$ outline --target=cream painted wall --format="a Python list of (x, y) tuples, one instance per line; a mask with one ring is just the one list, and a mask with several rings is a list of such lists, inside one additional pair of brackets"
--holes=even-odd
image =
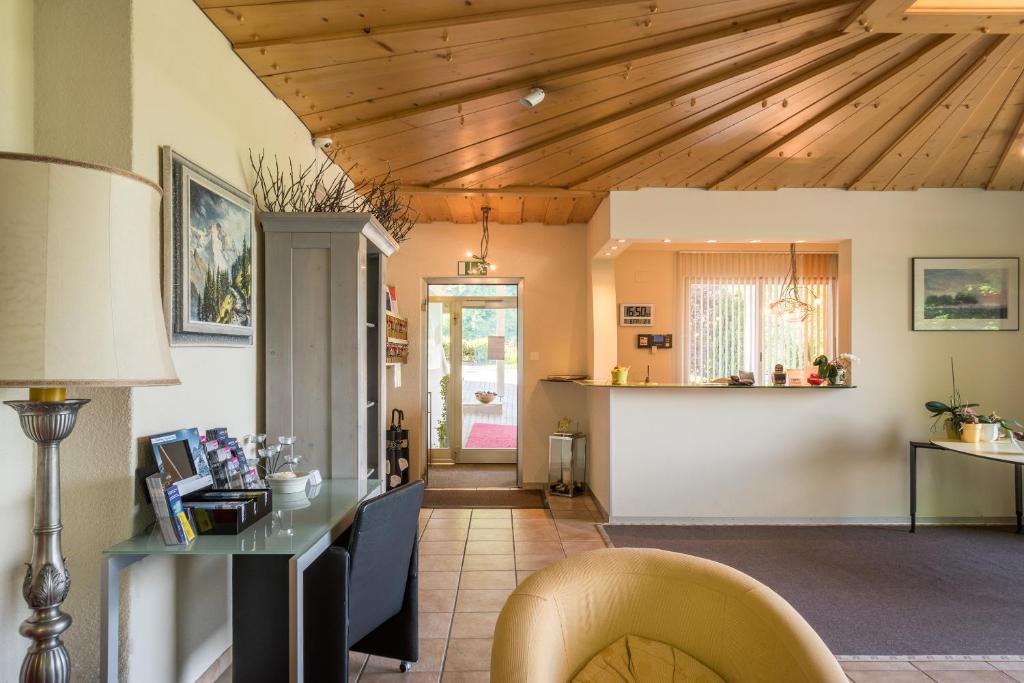
[[(586, 424), (585, 398), (569, 386), (538, 381), (547, 374), (585, 371), (586, 358), (585, 261), (586, 230), (583, 225), (557, 226), (525, 224), (515, 226), (491, 225), (490, 259), (498, 265), (497, 273), (503, 277), (524, 276), (523, 318), (525, 354), (523, 397), (524, 442), (522, 447), (525, 483), (546, 481), (547, 438), (563, 414)], [(421, 339), (426, 316), (420, 309), (425, 277), (453, 277), (456, 272), (456, 262), (479, 243), (480, 225), (419, 224), (388, 264), (389, 283), (396, 286), (401, 314), (409, 318), (410, 359), (401, 371), (402, 386), (396, 389), (389, 385), (388, 409), (401, 408), (411, 430), (412, 471), (421, 472), (424, 443), (422, 406), (426, 391), (421, 374), (424, 357)], [(531, 353), (539, 353), (539, 360), (530, 360)], [(389, 370), (389, 382), (394, 378)]]
[[(0, 515), (5, 521), (5, 542), (0, 551), (0, 569), (2, 576), (0, 589), (0, 680), (14, 676), (28, 642), (18, 634), (18, 625), (28, 614), (20, 591), (25, 570), (22, 563), (29, 557), (31, 545), (30, 529), (32, 524), (33, 454), (31, 443), (23, 436), (15, 411), (0, 405), (0, 459), (4, 464), (5, 477), (0, 478)], [(31, 0), (9, 0), (0, 4), (0, 135), (0, 150), (27, 153), (33, 152), (33, 52), (32, 48), (33, 4)], [(27, 390), (0, 390), (0, 401), (27, 399)]]
[[(316, 156), (308, 132), (282, 102), (276, 99), (232, 52), (229, 43), (193, 3), (158, 0), (134, 0), (132, 5), (133, 67), (132, 170), (159, 182), (161, 145), (168, 145), (221, 178), (247, 191), (251, 180), (249, 148), (306, 164)], [(126, 636), (129, 678), (141, 681), (194, 681), (230, 644), (229, 562), (215, 558), (171, 560), (153, 557), (132, 568), (130, 628)], [(223, 426), (238, 436), (257, 431), (262, 409), (258, 402), (257, 371), (259, 348), (176, 347), (171, 350), (182, 385), (134, 390), (133, 437), (190, 426), (208, 427)], [(174, 604), (173, 614), (167, 614), (167, 606)], [(258, 252), (253, 262), (262, 265)]]
[[(735, 241), (850, 240), (852, 330), (851, 350), (864, 360), (856, 369), (857, 389), (820, 395), (802, 391), (765, 395), (749, 392), (692, 389), (611, 391), (609, 423), (612, 515), (624, 519), (778, 519), (895, 520), (907, 515), (907, 441), (927, 438), (930, 421), (922, 406), (927, 399), (944, 399), (949, 393), (949, 356), (955, 356), (962, 393), (1003, 415), (1024, 416), (1024, 399), (1018, 389), (1024, 379), (1021, 332), (911, 332), (909, 323), (911, 258), (917, 256), (1024, 256), (1024, 232), (1020, 231), (1024, 194), (965, 190), (924, 190), (912, 193), (865, 193), (824, 190), (790, 190), (762, 193), (709, 192), (684, 190), (646, 190), (613, 194), (611, 202), (612, 238)], [(920, 515), (938, 518), (1004, 517), (1012, 512), (1012, 470), (1003, 466), (960, 458), (924, 454), (920, 464)]]
[[(618, 365), (631, 366), (629, 377), (631, 381), (641, 381), (645, 378), (648, 364), (652, 382), (678, 382), (679, 355), (675, 350), (669, 351), (660, 350), (655, 352), (637, 348), (637, 335), (641, 333), (648, 334), (676, 334), (678, 320), (676, 300), (676, 253), (671, 251), (649, 251), (629, 249), (615, 258), (616, 314), (621, 303), (645, 303), (655, 305), (655, 325), (642, 328), (616, 327), (618, 340), (617, 353)], [(674, 341), (682, 341), (677, 336)]]

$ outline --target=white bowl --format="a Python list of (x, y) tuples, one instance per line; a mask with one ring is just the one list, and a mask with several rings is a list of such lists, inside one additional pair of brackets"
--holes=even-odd
[[(292, 494), (305, 491), (306, 485), (309, 477), (308, 472), (304, 472), (284, 473), (280, 472), (273, 474), (267, 475), (266, 480), (271, 487), (275, 495), (283, 495)], [(287, 476), (293, 474), (295, 476)]]

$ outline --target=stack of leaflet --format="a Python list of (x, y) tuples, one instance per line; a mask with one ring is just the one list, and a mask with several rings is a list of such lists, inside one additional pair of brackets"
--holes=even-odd
[(162, 474), (154, 474), (146, 478), (147, 489), (150, 496), (164, 542), (169, 545), (188, 545), (195, 537), (193, 526), (181, 502), (180, 494), (176, 485), (172, 483), (164, 487)]

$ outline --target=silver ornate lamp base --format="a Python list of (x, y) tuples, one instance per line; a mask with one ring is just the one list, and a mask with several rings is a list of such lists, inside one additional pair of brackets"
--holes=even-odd
[(70, 679), (70, 658), (60, 637), (71, 625), (71, 617), (59, 610), (70, 590), (70, 580), (61, 549), (61, 530), (59, 456), (59, 445), (73, 430), (78, 412), (88, 399), (53, 401), (10, 401), (4, 402), (18, 412), (23, 432), (36, 443), (36, 463), (32, 562), (28, 564), (23, 587), (23, 595), (33, 614), (21, 624), (20, 633), (33, 641), (22, 663), (20, 678), (21, 683), (67, 683)]

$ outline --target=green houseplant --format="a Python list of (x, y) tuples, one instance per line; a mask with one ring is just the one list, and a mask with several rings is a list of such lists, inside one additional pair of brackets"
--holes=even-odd
[(964, 402), (957, 387), (955, 377), (955, 365), (951, 357), (952, 392), (948, 404), (940, 401), (927, 401), (925, 407), (934, 418), (932, 427), (934, 431), (940, 422), (943, 424), (947, 438), (974, 442), (978, 441), (977, 433), (980, 425), (995, 424), (1006, 430), (1013, 436), (1024, 427), (1016, 420), (1002, 418), (994, 412), (987, 415), (978, 413), (975, 409), (980, 404)]

